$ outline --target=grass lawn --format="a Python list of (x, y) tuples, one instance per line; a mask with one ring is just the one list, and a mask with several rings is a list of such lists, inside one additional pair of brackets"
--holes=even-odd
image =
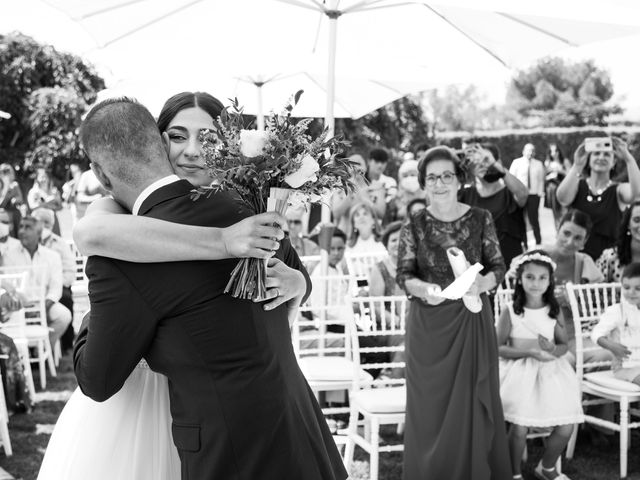
[[(14, 415), (10, 419), (9, 428), (14, 454), (9, 458), (0, 453), (0, 466), (13, 475), (16, 479), (35, 480), (50, 434), (50, 426), (54, 424), (65, 402), (51, 399), (55, 394), (47, 395), (47, 400), (39, 401), (31, 414)], [(613, 480), (619, 478), (618, 439), (615, 435), (608, 447), (599, 449), (592, 446), (584, 436), (579, 436), (574, 459), (563, 461), (563, 471), (573, 480)], [(76, 385), (69, 354), (61, 360), (57, 378), (49, 378), (47, 384), (47, 392), (73, 391)], [(381, 454), (380, 469), (380, 480), (394, 480), (402, 478), (402, 453)], [(628, 480), (640, 480), (640, 432), (636, 431), (632, 435), (629, 457)], [(534, 479), (533, 470), (542, 453), (542, 445), (540, 440), (529, 441), (529, 459), (525, 467), (524, 479)], [(356, 447), (355, 462), (351, 478), (355, 480), (363, 480), (368, 478), (368, 456), (360, 449)], [(396, 434), (394, 428), (388, 427), (381, 432), (384, 442), (395, 443), (401, 440)]]

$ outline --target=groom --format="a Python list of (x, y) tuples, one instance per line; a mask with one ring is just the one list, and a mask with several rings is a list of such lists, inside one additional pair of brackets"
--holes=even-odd
[[(343, 479), (348, 476), (318, 406), (297, 365), (290, 339), (286, 305), (265, 312), (261, 305), (222, 293), (237, 260), (139, 264), (92, 256), (87, 263), (91, 309), (80, 330), (74, 352), (74, 368), (82, 391), (94, 400), (104, 401), (117, 392), (143, 356), (154, 370), (169, 377), (173, 438), (181, 459), (183, 480), (307, 480)], [(187, 224), (224, 228), (252, 214), (229, 193), (221, 193), (193, 202), (189, 196), (193, 185), (174, 176), (152, 115), (136, 101), (123, 98), (103, 101), (90, 110), (81, 128), (81, 142), (102, 185), (131, 213)], [(276, 256), (292, 267), (304, 270), (289, 243), (282, 241)]]

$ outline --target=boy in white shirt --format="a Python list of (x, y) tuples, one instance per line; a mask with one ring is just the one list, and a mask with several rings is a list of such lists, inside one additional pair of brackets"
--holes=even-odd
[(602, 347), (612, 352), (615, 358), (612, 364), (612, 369), (616, 378), (640, 385), (640, 263), (635, 262), (628, 265), (623, 269), (621, 281), (621, 291), (622, 297), (620, 303), (607, 307), (603, 313), (599, 322), (594, 328), (591, 334), (592, 340)]

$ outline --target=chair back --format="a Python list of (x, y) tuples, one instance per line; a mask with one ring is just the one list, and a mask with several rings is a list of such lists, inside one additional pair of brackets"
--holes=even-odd
[(300, 307), (297, 319), (292, 330), (292, 336), (295, 354), (298, 358), (310, 356), (341, 356), (351, 360), (350, 330), (353, 323), (353, 307), (350, 294), (351, 277), (344, 275), (315, 276), (315, 275), (311, 277), (313, 288), (312, 292), (305, 305)]
[[(361, 388), (373, 385), (380, 386), (396, 386), (405, 384), (404, 374), (401, 378), (379, 378), (376, 374), (387, 369), (405, 369), (405, 360), (394, 360), (398, 353), (404, 352), (404, 340), (406, 328), (406, 317), (408, 305), (408, 300), (405, 295), (397, 296), (381, 296), (359, 297), (354, 299), (355, 321), (356, 328), (351, 331), (354, 356), (354, 384)], [(360, 370), (364, 370), (376, 377), (373, 383), (360, 375)]]
[(369, 253), (359, 253), (347, 252), (344, 258), (350, 275), (353, 276), (356, 282), (359, 287), (368, 286), (368, 280), (373, 266), (388, 256), (387, 252)]
[(598, 322), (601, 315), (607, 307), (620, 302), (621, 289), (619, 283), (601, 283), (578, 285), (567, 282), (566, 289), (572, 314), (575, 333), (576, 365), (576, 373), (581, 379), (586, 369), (589, 370), (597, 367), (608, 366), (611, 362), (592, 362), (587, 365), (584, 364), (584, 352), (594, 350), (600, 347), (586, 347), (584, 340), (589, 337), (592, 329)]
[(495, 324), (497, 325), (499, 319), (503, 311), (507, 306), (509, 302), (512, 302), (513, 298), (514, 290), (510, 288), (505, 288), (501, 287), (497, 289), (494, 299), (494, 314)]
[(70, 248), (73, 254), (75, 263), (75, 282), (88, 282), (87, 278), (85, 274), (85, 269), (87, 257), (83, 256), (79, 251), (73, 241), (68, 241), (69, 248)]
[[(0, 331), (5, 334), (13, 338), (25, 338), (25, 317), (24, 310), (20, 309), (9, 313), (7, 317), (3, 319), (5, 321), (0, 324)], [(10, 292), (13, 291), (24, 294), (27, 287), (28, 272), (17, 272), (15, 273), (8, 273), (0, 274), (0, 287)]]

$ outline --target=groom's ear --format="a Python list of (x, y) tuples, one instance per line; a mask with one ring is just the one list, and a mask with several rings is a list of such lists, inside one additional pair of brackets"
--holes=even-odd
[(93, 172), (96, 176), (98, 180), (102, 185), (106, 189), (112, 192), (113, 186), (109, 178), (98, 164), (94, 162), (91, 162), (90, 166)]
[(163, 132), (162, 135), (162, 139), (165, 150), (168, 157), (170, 150), (170, 139), (168, 134), (166, 133), (168, 132)]

